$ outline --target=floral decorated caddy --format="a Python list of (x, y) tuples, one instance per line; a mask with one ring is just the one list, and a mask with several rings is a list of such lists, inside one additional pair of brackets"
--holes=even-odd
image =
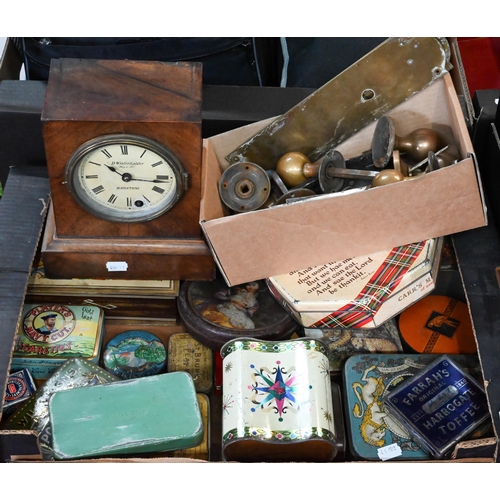
[(283, 341), (262, 341), (250, 338), (240, 338), (228, 342), (222, 347), (223, 369), (222, 445), (224, 460), (245, 462), (254, 461), (276, 462), (281, 461), (332, 461), (337, 453), (333, 404), (329, 368), (328, 347), (318, 339), (302, 338)]

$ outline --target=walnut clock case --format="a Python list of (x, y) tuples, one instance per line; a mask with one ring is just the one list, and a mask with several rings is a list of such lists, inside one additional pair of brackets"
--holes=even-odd
[(43, 135), (50, 181), (52, 201), (42, 246), (42, 256), (47, 276), (51, 278), (94, 278), (212, 280), (215, 276), (215, 262), (201, 234), (199, 223), (202, 148), (201, 123), (202, 70), (199, 63), (176, 63), (122, 60), (60, 59), (52, 61), (42, 113)]

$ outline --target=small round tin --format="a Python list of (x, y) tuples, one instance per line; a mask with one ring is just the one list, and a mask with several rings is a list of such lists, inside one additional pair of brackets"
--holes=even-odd
[(399, 318), (399, 328), (403, 340), (413, 352), (427, 354), (473, 354), (477, 352), (477, 348), (469, 311), (466, 303), (452, 297), (437, 295), (430, 295), (420, 300), (402, 313)]
[(103, 367), (108, 371), (122, 379), (128, 379), (154, 375), (160, 373), (166, 365), (167, 353), (164, 345), (159, 338), (149, 332), (141, 330), (131, 330), (120, 333), (108, 342), (103, 353), (102, 360)]
[(180, 317), (188, 333), (199, 342), (213, 350), (220, 350), (223, 345), (230, 340), (244, 336), (265, 340), (280, 340), (289, 339), (295, 333), (302, 334), (302, 328), (271, 294), (264, 280), (246, 283), (229, 288), (220, 277), (212, 281), (201, 281), (185, 282), (181, 285), (178, 300), (178, 309)]

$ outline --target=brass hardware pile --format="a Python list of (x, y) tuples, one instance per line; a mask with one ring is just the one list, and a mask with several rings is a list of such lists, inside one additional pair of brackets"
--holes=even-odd
[(358, 156), (345, 159), (341, 152), (335, 149), (330, 150), (320, 159), (311, 163), (306, 155), (293, 151), (285, 154), (279, 159), (274, 170), (265, 170), (255, 163), (243, 161), (231, 165), (223, 173), (219, 182), (219, 193), (224, 204), (233, 212), (240, 213), (291, 202), (305, 197), (339, 192), (354, 189), (362, 190), (406, 180), (455, 163), (459, 159), (449, 152), (449, 147), (438, 132), (430, 128), (419, 128), (412, 131), (409, 135), (402, 137), (396, 135), (393, 120), (387, 116), (382, 116), (377, 123), (372, 140), (371, 149)]

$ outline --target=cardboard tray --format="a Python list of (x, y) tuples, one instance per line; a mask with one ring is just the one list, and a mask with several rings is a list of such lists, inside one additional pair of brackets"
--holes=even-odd
[[(301, 202), (232, 215), (228, 215), (219, 197), (218, 183), (221, 173), (228, 165), (224, 159), (232, 150), (266, 126), (271, 120), (256, 123), (204, 140), (204, 147), (200, 223), (215, 259), (227, 283), (232, 286), (337, 260), (341, 260), (427, 239), (455, 233), (486, 225), (486, 211), (472, 144), (454, 86), (450, 75), (446, 74), (431, 85), (387, 113), (394, 121), (397, 136), (406, 136), (418, 127), (429, 127), (438, 131), (449, 141), (455, 143), (461, 162), (408, 181), (343, 195), (331, 194), (313, 197)], [(346, 159), (370, 149), (375, 126), (375, 121), (337, 147)]]

